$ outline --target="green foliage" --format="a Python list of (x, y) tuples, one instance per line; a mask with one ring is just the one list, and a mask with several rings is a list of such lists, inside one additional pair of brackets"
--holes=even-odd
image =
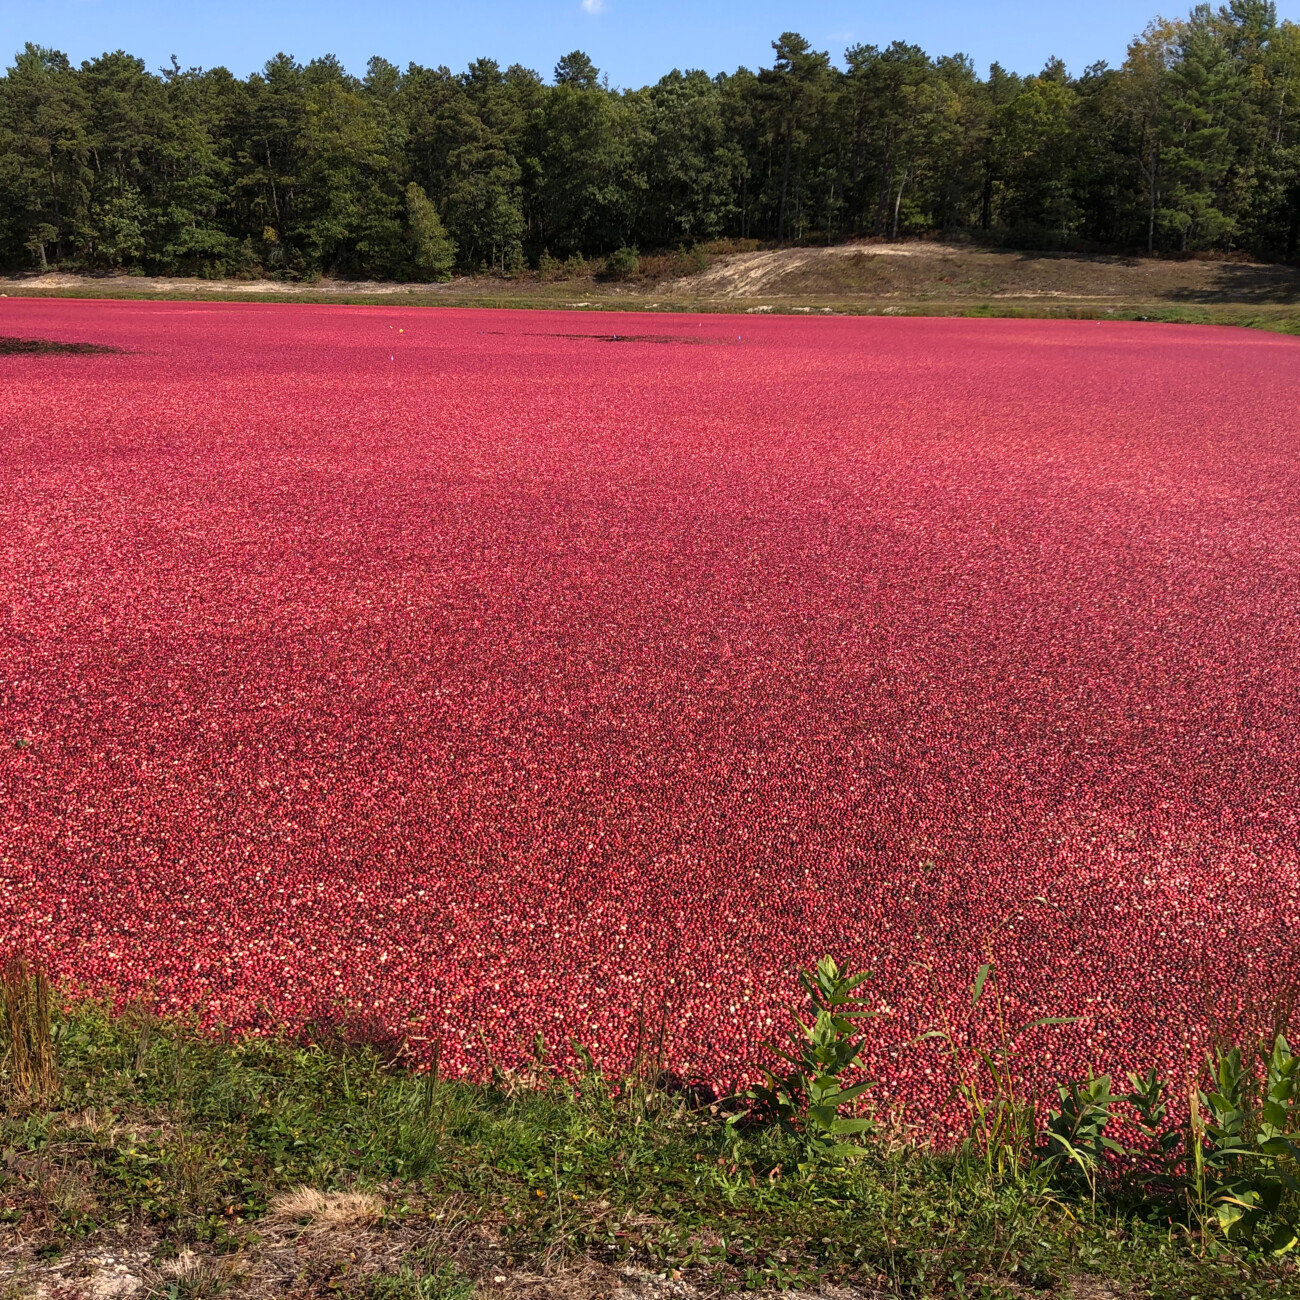
[(456, 244), (446, 233), (435, 207), (421, 187), (412, 182), (405, 190), (407, 219), (412, 260), (421, 277), (436, 280), (448, 280), (455, 264)]
[(617, 249), (606, 258), (602, 267), (602, 274), (605, 279), (616, 281), (626, 280), (636, 275), (640, 269), (640, 258), (636, 248), (624, 246)]
[(1123, 1099), (1132, 1109), (1131, 1121), (1141, 1139), (1141, 1145), (1134, 1154), (1155, 1176), (1158, 1186), (1167, 1191), (1177, 1183), (1182, 1157), (1182, 1133), (1170, 1121), (1167, 1085), (1151, 1067), (1145, 1074), (1132, 1072), (1127, 1075), (1131, 1090)]
[[(18, 270), (69, 266), (212, 276), (257, 273), (284, 277), (446, 275), (448, 239), (461, 269), (513, 274), (540, 255), (598, 257), (612, 249), (666, 250), (713, 241), (801, 241), (965, 231), (979, 239), (1039, 248), (1108, 247), (1172, 253), (1237, 249), (1293, 257), (1300, 248), (1300, 30), (1261, 0), (1242, 0), (1224, 7), (1198, 6), (1182, 21), (1157, 20), (1132, 42), (1122, 66), (1072, 73), (1053, 59), (1035, 76), (1012, 75), (995, 63), (983, 78), (963, 55), (933, 57), (912, 44), (853, 45), (836, 61), (792, 31), (774, 41), (771, 67), (719, 75), (674, 71), (640, 90), (613, 90), (581, 50), (563, 56), (549, 86), (536, 72), (479, 59), (462, 73), (373, 59), (360, 79), (327, 56), (302, 65), (282, 54), (242, 81), (223, 69), (148, 71), (142, 61), (117, 51), (74, 67), (63, 53), (28, 44), (0, 80), (0, 262)], [(444, 235), (411, 218), (411, 184), (432, 204)]]
[(1072, 1081), (1058, 1087), (1060, 1109), (1050, 1112), (1047, 1127), (1046, 1153), (1041, 1166), (1048, 1173), (1066, 1170), (1082, 1175), (1095, 1197), (1097, 1180), (1108, 1154), (1124, 1154), (1124, 1148), (1104, 1133), (1112, 1118), (1116, 1099), (1110, 1092), (1110, 1076), (1089, 1077), (1084, 1082)]
[(1296, 1093), (1300, 1075), (1300, 1058), (1293, 1055), (1284, 1036), (1278, 1035), (1270, 1051), (1262, 1055), (1262, 1085), (1244, 1065), (1240, 1047), (1219, 1052), (1213, 1062), (1210, 1090), (1198, 1090), (1193, 1100), (1189, 1130), (1193, 1194), (1201, 1211), (1209, 1213), (1228, 1241), (1240, 1245), (1263, 1245), (1274, 1254), (1287, 1254), (1300, 1243), (1300, 1183), (1297, 1179), (1298, 1136)]
[[(77, 1241), (119, 1243), (122, 1224), (138, 1223), (174, 1253), (188, 1242), (253, 1267), (254, 1234), (273, 1194), (304, 1184), (323, 1190), (384, 1188), (389, 1226), (409, 1225), (412, 1240), (458, 1241), (447, 1224), (489, 1222), (500, 1233), (506, 1271), (539, 1272), (561, 1260), (627, 1261), (660, 1273), (677, 1268), (709, 1290), (845, 1287), (918, 1296), (1062, 1291), (1079, 1271), (1101, 1278), (1117, 1294), (1268, 1298), (1300, 1294), (1294, 1271), (1261, 1249), (1230, 1240), (1219, 1253), (1188, 1249), (1188, 1236), (1169, 1232), (1176, 1203), (1164, 1199), (1158, 1223), (1098, 1182), (1098, 1207), (1070, 1196), (1072, 1174), (1046, 1193), (1022, 1177), (986, 1177), (981, 1163), (893, 1137), (850, 1133), (853, 1160), (818, 1159), (814, 1178), (790, 1176), (810, 1159), (801, 1112), (787, 1124), (727, 1123), (726, 1107), (693, 1109), (664, 1091), (636, 1096), (591, 1072), (575, 1049), (539, 1050), (523, 1072), (501, 1070), (492, 1086), (395, 1070), (363, 1045), (332, 1051), (274, 1037), (231, 1041), (202, 1033), (192, 1021), (157, 1016), (141, 1003), (116, 1016), (92, 1002), (55, 1017), (62, 1087), (38, 1109), (0, 1113), (5, 1182), (0, 1210), (13, 1239), (52, 1253)], [(848, 1073), (866, 1008), (859, 977), (823, 964), (806, 977), (807, 1010), (792, 1027), (787, 1054)], [(346, 1294), (462, 1300), (474, 1262), (418, 1249), (385, 1277), (336, 1279)], [(1291, 1128), (1292, 1057), (1281, 1048), (1270, 1077)], [(842, 1026), (815, 1042), (823, 1013)]]
[(396, 1273), (377, 1276), (369, 1286), (369, 1300), (467, 1300), (474, 1292), (473, 1282), (462, 1275), (452, 1262), (444, 1261), (427, 1264), (422, 1261), (408, 1262)]
[(774, 1048), (775, 1054), (791, 1068), (780, 1072), (764, 1069), (766, 1082), (745, 1094), (765, 1114), (802, 1139), (805, 1162), (860, 1155), (860, 1149), (844, 1140), (869, 1131), (869, 1119), (841, 1115), (842, 1108), (856, 1102), (874, 1084), (864, 1079), (845, 1085), (845, 1077), (859, 1065), (864, 1038), (858, 1034), (855, 1020), (877, 1015), (855, 991), (870, 978), (870, 972), (850, 973), (828, 955), (820, 959), (813, 970), (800, 973), (800, 983), (810, 1000), (807, 1016), (792, 1008), (793, 1027), (782, 1046)]
[[(1258, 1062), (1249, 1062), (1239, 1045), (1223, 1049), (1207, 1060), (1208, 1085), (1190, 1088), (1186, 1122), (1176, 1125), (1170, 1117), (1167, 1087), (1154, 1070), (1128, 1075), (1132, 1092), (1114, 1096), (1107, 1076), (1061, 1085), (1058, 1109), (1050, 1112), (1038, 1170), (1064, 1187), (1073, 1179), (1085, 1180), (1094, 1201), (1106, 1181), (1135, 1183), (1139, 1205), (1187, 1209), (1192, 1220), (1233, 1247), (1280, 1257), (1300, 1246), (1300, 1112), (1297, 1108), (1300, 1066), (1285, 1037), (1278, 1034), (1271, 1048), (1258, 1054)], [(1109, 1124), (1123, 1118), (1142, 1138), (1138, 1146), (1126, 1147), (1106, 1134)]]

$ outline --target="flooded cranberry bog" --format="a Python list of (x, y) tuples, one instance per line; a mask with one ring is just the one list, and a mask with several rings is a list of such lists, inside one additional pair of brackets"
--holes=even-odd
[(882, 1096), (938, 1123), (951, 1080), (938, 1047), (907, 1045), (949, 1013), (958, 1036), (973, 1032), (968, 989), (976, 966), (994, 959), (1012, 1018), (1076, 1017), (1025, 1038), (1038, 1077), (1155, 1063), (1177, 1072), (1217, 1035), (1283, 1023), (1297, 986), (1300, 525), (1300, 341), (1240, 330), (1091, 322), (665, 316), (338, 307), (10, 300), (0, 305), (0, 336), (42, 343), (0, 352), (0, 946), (38, 954), (74, 983), (148, 997), (239, 1030), (355, 1014), (442, 1050), (443, 1069), (475, 1075), (526, 1057), (538, 1030), (562, 1060), (576, 1038), (612, 1071), (660, 1031), (673, 1069), (726, 1084), (759, 1055), (800, 969), (826, 950), (873, 970), (880, 1011), (866, 1058)]

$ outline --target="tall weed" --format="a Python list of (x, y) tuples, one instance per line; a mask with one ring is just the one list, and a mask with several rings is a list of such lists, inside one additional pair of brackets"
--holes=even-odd
[(51, 991), (47, 973), (40, 963), (29, 963), (22, 954), (14, 954), (7, 961), (0, 976), (0, 1024), (9, 1089), (15, 1100), (34, 1103), (49, 1097), (58, 1087), (51, 1019)]

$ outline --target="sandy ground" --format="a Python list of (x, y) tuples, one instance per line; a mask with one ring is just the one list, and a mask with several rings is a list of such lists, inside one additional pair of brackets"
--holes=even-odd
[(906, 244), (853, 244), (827, 248), (774, 250), (728, 256), (698, 275), (671, 285), (669, 291), (727, 298), (834, 296), (904, 297), (911, 299), (1055, 299), (1098, 302), (1139, 299), (1177, 303), (1228, 301), (1289, 302), (1300, 300), (1300, 268), (1243, 262), (1173, 261), (1158, 259), (1011, 252), (918, 242)]

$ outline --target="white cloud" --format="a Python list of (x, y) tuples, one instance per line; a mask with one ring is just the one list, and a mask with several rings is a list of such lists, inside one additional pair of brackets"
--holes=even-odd
[(605, 0), (581, 0), (581, 6), (584, 12), (594, 15), (604, 12), (606, 7)]

